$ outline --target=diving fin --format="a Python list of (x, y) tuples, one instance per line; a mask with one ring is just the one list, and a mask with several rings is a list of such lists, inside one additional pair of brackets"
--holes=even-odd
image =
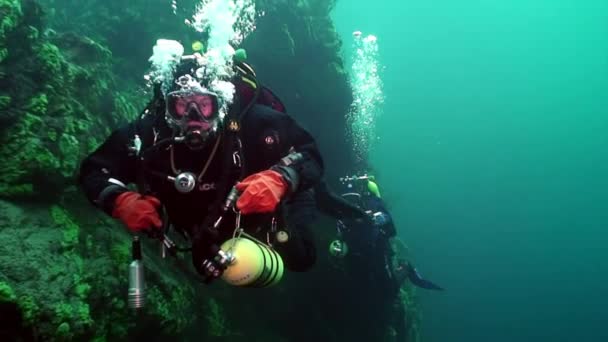
[(408, 277), (412, 284), (418, 287), (430, 290), (434, 290), (443, 291), (443, 288), (430, 281), (423, 278), (415, 267), (410, 263), (407, 264), (408, 269), (407, 273)]

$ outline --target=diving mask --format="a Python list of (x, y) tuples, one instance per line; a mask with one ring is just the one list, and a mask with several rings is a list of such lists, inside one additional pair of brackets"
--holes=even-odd
[(211, 120), (218, 116), (218, 109), (217, 98), (215, 94), (210, 92), (198, 89), (187, 89), (170, 92), (167, 96), (167, 113), (175, 120), (180, 120), (187, 116), (191, 119)]
[(190, 148), (194, 149), (201, 148), (211, 135), (212, 136), (217, 130), (220, 122), (219, 109), (217, 95), (201, 87), (184, 87), (181, 89), (168, 93), (166, 99), (166, 119), (168, 123), (174, 130), (177, 135), (185, 137), (185, 142)]

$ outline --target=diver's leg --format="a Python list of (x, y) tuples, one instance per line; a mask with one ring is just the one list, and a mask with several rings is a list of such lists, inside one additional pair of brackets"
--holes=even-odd
[(316, 263), (316, 250), (311, 226), (317, 218), (317, 213), (313, 196), (311, 191), (307, 191), (296, 195), (285, 203), (288, 241), (284, 243), (276, 243), (276, 249), (283, 258), (286, 268), (292, 271), (301, 272), (309, 270)]

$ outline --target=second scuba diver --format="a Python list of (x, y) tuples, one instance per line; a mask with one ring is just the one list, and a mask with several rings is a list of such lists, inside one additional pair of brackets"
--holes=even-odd
[(407, 278), (416, 287), (432, 290), (443, 290), (441, 287), (423, 278), (412, 264), (397, 256), (391, 242), (396, 236), (396, 229), (392, 218), (381, 198), (379, 188), (372, 176), (364, 175), (362, 176), (348, 176), (340, 179), (342, 189), (340, 197), (332, 193), (325, 183), (321, 183), (315, 188), (317, 202), (321, 211), (336, 218), (337, 237), (330, 245), (330, 252), (332, 256), (343, 259), (349, 275), (390, 292), (397, 292)]

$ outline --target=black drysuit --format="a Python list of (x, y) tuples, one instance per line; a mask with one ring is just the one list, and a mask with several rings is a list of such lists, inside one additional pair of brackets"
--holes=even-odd
[[(238, 134), (225, 129), (212, 141), (208, 141), (202, 150), (192, 151), (187, 146), (178, 143), (157, 148), (159, 141), (171, 137), (171, 132), (163, 117), (164, 113), (154, 113), (163, 110), (162, 106), (155, 110), (153, 105), (148, 109), (149, 113), (117, 130), (94, 152), (83, 161), (80, 171), (80, 183), (90, 201), (108, 213), (112, 212), (115, 198), (127, 189), (121, 185), (132, 183), (145, 184), (148, 194), (156, 196), (165, 208), (170, 223), (178, 230), (194, 238), (193, 253), (195, 266), (201, 261), (197, 259), (210, 257), (208, 247), (212, 243), (218, 244), (231, 237), (235, 227), (235, 214), (231, 211), (226, 214), (219, 229), (221, 236), (208, 236), (199, 234), (201, 226), (215, 220), (219, 214), (219, 203), (223, 201), (231, 187), (241, 178), (270, 168), (291, 152), (300, 152), (303, 158), (289, 167), (297, 174), (297, 187), (290, 191), (279, 206), (281, 214), (280, 222), (289, 235), (287, 243), (275, 243), (276, 250), (281, 254), (288, 269), (295, 271), (305, 271), (315, 263), (316, 254), (310, 225), (315, 218), (315, 206), (311, 189), (321, 178), (323, 171), (323, 162), (312, 136), (288, 115), (262, 105), (253, 105), (242, 118)], [(254, 214), (244, 216), (241, 222), (246, 231), (266, 241), (271, 215)], [(190, 172), (200, 179), (192, 192), (184, 194), (177, 191), (173, 183), (166, 176), (175, 177), (178, 172)], [(142, 145), (141, 151), (145, 151), (145, 163), (140, 161), (134, 148), (134, 139), (136, 135), (141, 139)], [(212, 158), (204, 175), (200, 175), (208, 159)], [(236, 145), (242, 145), (241, 154), (235, 155)], [(220, 139), (215, 154), (213, 150), (216, 140)], [(234, 169), (237, 163), (242, 165), (235, 174)], [(236, 139), (237, 135), (241, 144)]]

